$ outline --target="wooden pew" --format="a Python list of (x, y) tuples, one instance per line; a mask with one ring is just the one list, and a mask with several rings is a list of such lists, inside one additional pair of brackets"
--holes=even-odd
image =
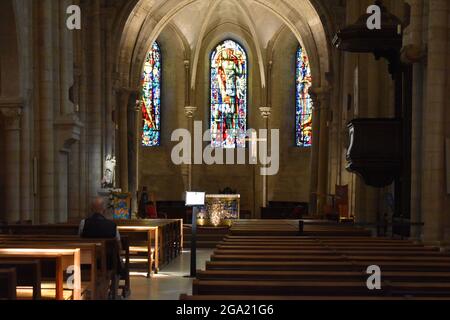
[(50, 247), (46, 248), (42, 247), (34, 247), (30, 245), (9, 245), (0, 247), (0, 260), (21, 259), (34, 259), (50, 261), (54, 264), (55, 288), (55, 298), (58, 300), (64, 300), (64, 271), (70, 266), (74, 266), (73, 279), (73, 300), (81, 300), (81, 274), (80, 270), (81, 250), (78, 248), (62, 248)]
[[(157, 273), (161, 266), (169, 263), (182, 252), (183, 240), (183, 223), (181, 219), (157, 219), (153, 220), (116, 220), (119, 230), (122, 228), (122, 234), (131, 236), (130, 243), (130, 247), (140, 247), (139, 251), (148, 251), (149, 244), (142, 245), (142, 241), (133, 242), (136, 232), (129, 232), (125, 227), (156, 227), (158, 230), (158, 237), (153, 236), (151, 245), (154, 257), (151, 263), (154, 265), (154, 269)], [(55, 235), (72, 235), (74, 236), (78, 234), (78, 224), (60, 224), (56, 225), (4, 225), (0, 231), (5, 234), (24, 235), (46, 235), (50, 234)], [(154, 244), (157, 238), (158, 245)], [(147, 241), (146, 235), (144, 241)], [(146, 253), (147, 257), (150, 254)]]
[[(196, 272), (198, 280), (246, 280), (259, 281), (264, 280), (287, 281), (321, 281), (325, 280), (344, 281), (365, 281), (368, 277), (367, 273), (355, 271), (331, 271), (327, 272), (321, 271), (252, 271), (230, 270), (205, 270)], [(385, 281), (406, 282), (450, 282), (450, 272), (418, 272), (412, 271), (408, 272), (402, 271), (393, 271), (391, 272), (383, 272), (382, 277)]]
[(298, 295), (302, 296), (313, 295), (325, 295), (329, 296), (334, 295), (357, 296), (384, 296), (388, 295), (393, 296), (403, 296), (407, 295), (418, 296), (450, 296), (450, 283), (432, 282), (382, 282), (381, 290), (368, 290), (365, 281), (347, 281), (343, 282), (329, 281), (239, 281), (194, 280), (193, 287), (193, 294), (204, 295), (287, 295)]
[(17, 281), (16, 272), (15, 268), (0, 268), (0, 300), (15, 300), (16, 298), (16, 293)]
[[(305, 281), (234, 281), (198, 280), (194, 280), (193, 285), (193, 295), (272, 295), (295, 296), (341, 295), (350, 296), (380, 296), (385, 294), (389, 287), (385, 286), (382, 290), (369, 291), (366, 285), (366, 281), (349, 281), (345, 282), (327, 281), (315, 281), (311, 282)], [(450, 284), (447, 284), (446, 288), (450, 288)], [(414, 287), (412, 283), (410, 288)]]
[(130, 253), (145, 253), (147, 260), (147, 277), (151, 277), (153, 274), (153, 272), (158, 273), (159, 271), (159, 231), (158, 227), (140, 226), (118, 226), (119, 232), (127, 235), (132, 238), (136, 234), (142, 234), (145, 240), (143, 245), (138, 245), (141, 243), (135, 243), (135, 246), (130, 246)]
[(183, 246), (183, 223), (182, 219), (144, 219), (140, 220), (118, 220), (116, 222), (119, 227), (158, 227), (158, 263), (160, 267), (169, 263), (182, 252)]
[[(77, 236), (27, 235), (12, 236), (10, 235), (0, 235), (0, 243), (28, 244), (35, 245), (37, 241), (41, 245), (80, 247), (82, 255), (81, 258), (81, 264), (85, 264), (90, 266), (90, 281), (91, 295), (93, 299), (105, 299), (110, 280), (115, 283), (117, 264), (115, 257), (118, 256), (118, 242), (114, 239), (93, 239), (81, 238)], [(125, 235), (122, 239), (122, 249), (124, 250), (125, 264), (125, 275), (124, 280), (126, 285), (122, 287), (125, 295), (130, 291), (129, 268), (129, 248), (128, 239)], [(112, 264), (108, 270), (107, 266), (108, 256)], [(104, 288), (97, 292), (97, 286)], [(100, 268), (97, 268), (97, 261), (99, 262)], [(112, 287), (113, 291), (116, 292), (117, 288)]]
[[(15, 224), (13, 225), (4, 225), (1, 231), (4, 232), (0, 236), (11, 235), (25, 237), (25, 236), (34, 237), (54, 237), (56, 241), (59, 235), (59, 241), (64, 241), (67, 237), (80, 240), (81, 239), (78, 235), (78, 224), (39, 225), (19, 225)], [(130, 292), (129, 269), (130, 262), (129, 257), (129, 242), (126, 236), (122, 236), (122, 244), (126, 270), (124, 279), (125, 281), (125, 291)], [(103, 240), (101, 239), (91, 239), (95, 241)], [(90, 239), (83, 239), (83, 241), (87, 241)], [(102, 239), (105, 240), (111, 240), (109, 239)]]
[[(72, 242), (65, 241), (64, 243), (56, 241), (41, 239), (37, 240), (9, 239), (8, 240), (0, 239), (0, 248), (24, 248), (22, 247), (39, 249), (43, 248), (50, 249), (75, 249), (80, 251), (79, 263), (80, 263), (79, 269), (80, 275), (80, 288), (82, 280), (81, 265), (89, 265), (90, 269), (89, 286), (93, 299), (99, 298), (97, 295), (97, 285), (101, 283), (97, 268), (97, 258), (99, 255), (99, 250), (101, 253), (104, 247), (105, 249), (105, 244), (100, 242), (80, 242), (80, 240)], [(101, 275), (106, 276), (106, 261), (101, 260), (102, 266), (103, 267)]]
[(37, 300), (41, 299), (41, 266), (39, 260), (0, 260), (0, 269), (7, 268), (13, 268), (16, 270), (17, 282), (17, 287), (32, 287), (32, 299)]
[[(198, 271), (198, 279), (194, 281), (192, 297), (185, 296), (181, 298), (196, 300), (204, 298), (232, 297), (241, 296), (245, 299), (251, 297), (277, 296), (281, 297), (290, 296), (302, 299), (313, 299), (327, 297), (334, 295), (346, 298), (373, 299), (376, 294), (385, 300), (386, 297), (404, 299), (409, 296), (427, 298), (450, 299), (450, 256), (441, 252), (435, 247), (427, 247), (407, 240), (399, 241), (390, 239), (355, 236), (330, 237), (326, 232), (317, 236), (280, 235), (275, 233), (284, 228), (281, 223), (270, 229), (263, 223), (257, 222), (248, 228), (241, 227), (242, 234), (226, 236), (214, 252), (204, 271)], [(374, 264), (380, 266), (382, 271), (382, 290), (369, 291), (365, 282), (369, 276), (366, 272), (367, 267)], [(277, 231), (271, 235), (259, 235), (258, 231), (271, 229)]]

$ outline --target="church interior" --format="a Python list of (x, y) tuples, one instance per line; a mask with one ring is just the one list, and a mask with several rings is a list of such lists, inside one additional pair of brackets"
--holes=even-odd
[[(3, 155), (0, 161), (0, 299), (13, 300), (322, 300), (360, 300), (450, 299), (450, 1), (441, 0), (1, 0), (0, 5), (0, 144)], [(99, 212), (114, 222), (121, 240), (104, 236), (83, 238), (80, 225)], [(100, 198), (104, 211), (93, 209)]]

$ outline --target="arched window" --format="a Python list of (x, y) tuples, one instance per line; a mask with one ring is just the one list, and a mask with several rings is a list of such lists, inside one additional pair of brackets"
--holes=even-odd
[(161, 110), (161, 52), (158, 45), (155, 41), (147, 54), (144, 65), (141, 81), (141, 106), (143, 122), (142, 145), (146, 147), (151, 147), (160, 146), (161, 141), (161, 120), (160, 122)]
[(239, 44), (232, 40), (226, 40), (218, 45), (213, 51), (211, 55), (211, 79), (210, 98), (211, 104), (210, 108), (211, 116), (211, 121), (210, 125), (211, 133), (211, 146), (217, 148), (245, 148), (246, 133), (247, 127), (247, 85), (248, 69), (247, 56), (245, 51)]
[(308, 56), (303, 48), (299, 47), (296, 56), (296, 145), (299, 147), (310, 147), (312, 143), (312, 102), (309, 90), (312, 85), (312, 79)]

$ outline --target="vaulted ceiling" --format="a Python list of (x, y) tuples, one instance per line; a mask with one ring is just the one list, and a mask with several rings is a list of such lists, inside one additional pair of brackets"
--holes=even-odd
[[(121, 43), (119, 63), (129, 61), (134, 64), (139, 62), (137, 55), (142, 55), (166, 28), (171, 27), (177, 29), (189, 49), (189, 57), (194, 71), (204, 39), (211, 30), (224, 23), (234, 24), (247, 31), (251, 36), (256, 52), (255, 54), (263, 74), (265, 69), (264, 53), (272, 40), (282, 27), (289, 29), (307, 51), (310, 56), (311, 63), (316, 79), (325, 79), (324, 74), (330, 70), (330, 58), (329, 41), (324, 21), (326, 14), (318, 3), (322, 0), (136, 0), (136, 3), (129, 14), (124, 28)], [(134, 67), (128, 67), (124, 71), (129, 72)], [(262, 83), (264, 87), (264, 73)]]

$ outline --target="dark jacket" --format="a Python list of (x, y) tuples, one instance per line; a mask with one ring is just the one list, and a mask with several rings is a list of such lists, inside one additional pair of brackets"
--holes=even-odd
[[(114, 222), (107, 219), (101, 214), (95, 212), (92, 216), (84, 220), (80, 224), (79, 231), (79, 235), (83, 238), (100, 239), (98, 238), (111, 239), (116, 239), (119, 243), (119, 250), (120, 250), (120, 235), (118, 231), (117, 226)], [(120, 251), (117, 250), (116, 250), (114, 255), (112, 252), (113, 248), (108, 247), (107, 252), (107, 267), (109, 271), (112, 267), (114, 258), (117, 262), (117, 273), (121, 274), (124, 270), (120, 256)]]
[(117, 226), (114, 222), (107, 219), (101, 214), (95, 213), (90, 217), (81, 222), (80, 229), (80, 236), (84, 238), (116, 238), (120, 241), (120, 237), (117, 230)]

